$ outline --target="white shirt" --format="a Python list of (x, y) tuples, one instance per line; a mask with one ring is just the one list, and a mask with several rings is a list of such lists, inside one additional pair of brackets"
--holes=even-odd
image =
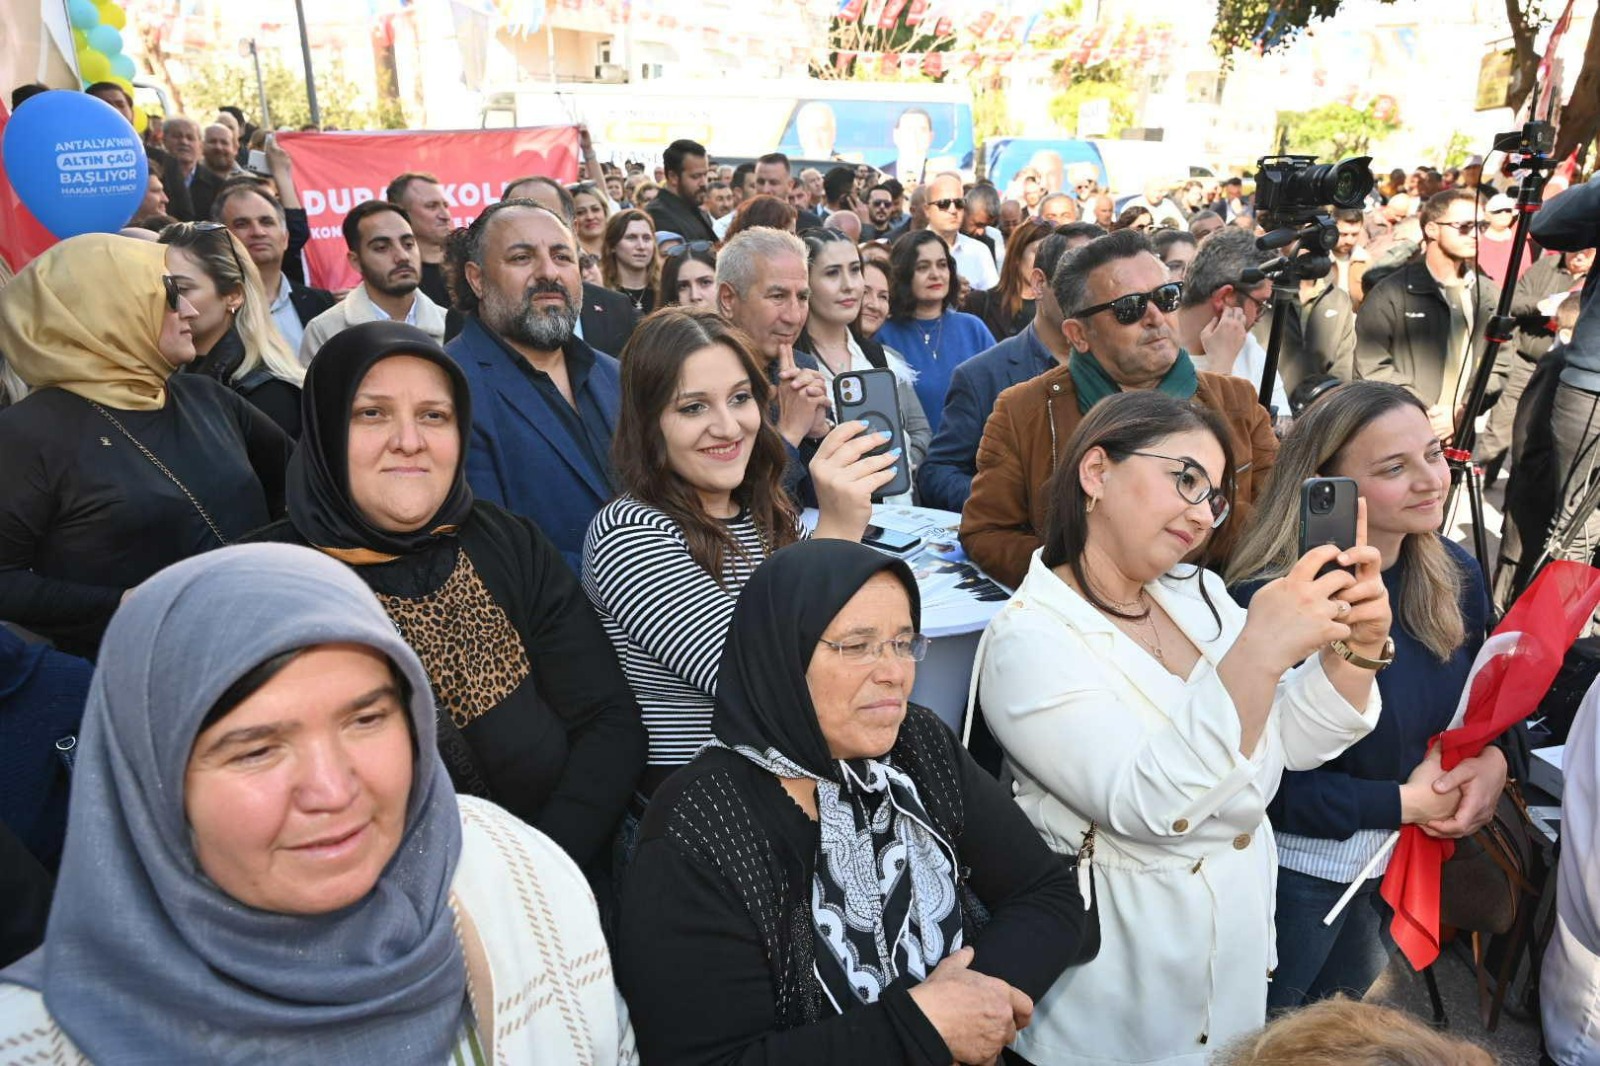
[[(306, 326), (297, 357), (303, 365), (308, 365), (326, 341), (348, 327), (368, 322), (390, 320), (390, 316), (372, 301), (364, 283), (355, 287), (341, 300)], [(420, 329), (438, 343), (442, 343), (445, 327), (445, 312), (419, 289), (413, 293), (413, 301), (405, 321)]]
[(958, 232), (954, 246), (951, 250), (961, 277), (967, 280), (972, 290), (981, 291), (995, 287), (999, 281), (999, 275), (994, 256), (985, 244)]
[(298, 351), (304, 335), (304, 327), (291, 301), (291, 285), (287, 277), (280, 273), (280, 283), (277, 293), (270, 306), (270, 315), (275, 325), (288, 344), (292, 351)]

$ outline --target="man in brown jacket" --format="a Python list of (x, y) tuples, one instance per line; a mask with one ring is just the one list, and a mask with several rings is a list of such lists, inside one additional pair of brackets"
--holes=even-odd
[(1188, 355), (1179, 348), (1170, 315), (1177, 310), (1178, 293), (1146, 237), (1131, 228), (1100, 238), (1062, 258), (1052, 281), (1052, 291), (1067, 316), (1062, 328), (1074, 351), (1069, 363), (1004, 391), (997, 400), (977, 453), (977, 470), (960, 528), (961, 541), (970, 559), (998, 581), (1015, 588), (1025, 575), (1032, 553), (1041, 546), (1046, 522), (1046, 486), (1083, 414), (1100, 398), (1121, 390), (1158, 388), (1217, 410), (1232, 429), (1236, 487), (1232, 513), (1218, 534), (1214, 551), (1224, 557), (1252, 514), (1251, 500), (1265, 485), (1279, 446), (1252, 384), (1230, 375), (1195, 371)]

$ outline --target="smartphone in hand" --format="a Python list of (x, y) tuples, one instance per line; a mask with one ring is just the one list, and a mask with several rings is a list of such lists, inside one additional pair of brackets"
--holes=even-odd
[[(1353, 479), (1344, 477), (1312, 477), (1302, 483), (1299, 516), (1299, 552), (1301, 557), (1312, 548), (1325, 544), (1332, 544), (1344, 551), (1355, 547), (1359, 496), (1357, 483)], [(1318, 573), (1318, 577), (1341, 567), (1331, 560)], [(1353, 568), (1345, 567), (1347, 571), (1353, 573)]]
[(890, 369), (875, 368), (863, 371), (849, 371), (836, 376), (833, 383), (835, 419), (840, 423), (853, 419), (867, 422), (869, 432), (886, 432), (891, 435), (882, 445), (869, 451), (867, 455), (880, 455), (897, 446), (902, 450), (894, 465), (894, 479), (872, 496), (874, 500), (904, 494), (910, 490), (909, 447), (901, 418), (895, 375)]

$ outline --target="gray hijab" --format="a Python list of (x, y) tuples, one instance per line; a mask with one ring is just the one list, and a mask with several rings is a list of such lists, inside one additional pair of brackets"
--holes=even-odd
[[(140, 585), (115, 614), (105, 637), (81, 730), (66, 844), (45, 945), (4, 977), (40, 989), (56, 1023), (88, 1057), (99, 1063), (216, 1063), (427, 1064), (447, 1062), (464, 1014), (465, 972), (447, 897), (462, 845), (456, 801), (435, 747), (435, 721), (428, 677), (364, 583), (344, 565), (309, 548), (262, 544), (224, 548), (178, 563)], [(285, 915), (254, 909), (225, 894), (200, 869), (191, 844), (182, 795), (188, 756), (204, 716), (231, 684), (253, 667), (285, 651), (334, 642), (358, 643), (383, 652), (407, 677), (418, 755), (402, 843), (372, 892), (356, 904), (322, 916)]]

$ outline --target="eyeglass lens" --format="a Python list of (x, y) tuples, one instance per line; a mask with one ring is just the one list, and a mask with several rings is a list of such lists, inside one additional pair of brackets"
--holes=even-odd
[(1181, 293), (1181, 286), (1174, 284), (1168, 284), (1146, 293), (1129, 294), (1111, 302), (1110, 307), (1116, 319), (1120, 324), (1129, 325), (1139, 321), (1146, 313), (1148, 305), (1152, 300), (1160, 311), (1170, 313), (1177, 309)]

